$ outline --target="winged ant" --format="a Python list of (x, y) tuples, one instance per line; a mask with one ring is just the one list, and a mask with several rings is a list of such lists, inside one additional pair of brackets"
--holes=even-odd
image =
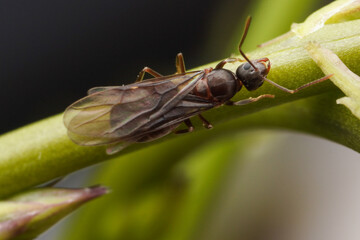
[[(306, 84), (294, 90), (288, 89), (266, 78), (270, 70), (271, 65), (268, 58), (249, 60), (241, 48), (250, 26), (251, 18), (247, 17), (245, 28), (239, 46), (239, 51), (246, 62), (240, 65), (235, 72), (222, 68), (228, 63), (245, 62), (238, 58), (228, 58), (217, 64), (215, 68), (186, 72), (183, 55), (179, 53), (176, 57), (176, 74), (164, 76), (147, 67), (140, 71), (135, 83), (123, 86), (97, 87), (90, 89), (87, 96), (77, 101), (68, 107), (64, 114), (64, 123), (68, 131), (69, 137), (76, 143), (80, 145), (108, 145), (107, 154), (114, 154), (130, 144), (137, 142), (148, 142), (162, 137), (172, 132), (179, 133), (185, 133), (194, 131), (190, 118), (197, 115), (207, 129), (212, 128), (211, 124), (202, 116), (201, 112), (226, 104), (239, 106), (254, 102), (264, 98), (275, 98), (270, 94), (264, 94), (254, 98), (250, 98), (234, 102), (230, 99), (244, 86), (249, 92), (258, 89), (265, 81), (282, 90), (289, 93), (294, 93), (300, 90), (328, 79), (332, 74)], [(188, 129), (175, 130), (183, 121)], [(154, 78), (143, 80), (145, 73), (151, 74)]]

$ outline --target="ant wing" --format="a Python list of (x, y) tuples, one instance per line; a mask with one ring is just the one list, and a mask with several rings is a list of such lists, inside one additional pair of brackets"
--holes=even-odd
[(123, 149), (129, 145), (135, 142), (146, 142), (155, 140), (164, 136), (171, 132), (183, 122), (183, 121), (204, 111), (214, 107), (214, 103), (205, 99), (189, 94), (183, 99), (172, 109), (161, 117), (153, 121), (151, 121), (143, 126), (126, 139), (123, 139), (123, 141), (112, 144), (106, 150), (108, 154), (113, 154)]
[(68, 107), (64, 114), (64, 123), (72, 140), (81, 145), (102, 145), (120, 141), (131, 138), (133, 133), (149, 122), (156, 120), (150, 117), (160, 109), (165, 114), (164, 107), (174, 106), (191, 91), (197, 82), (204, 76), (202, 71), (196, 72), (192, 72), (151, 79), (144, 82), (136, 83), (120, 87), (106, 87), (99, 91), (95, 91), (86, 97), (79, 100)]
[(139, 130), (141, 130), (140, 135), (144, 135), (149, 132), (159, 131), (170, 126), (179, 124), (183, 121), (199, 114), (204, 111), (211, 109), (215, 106), (214, 102), (197, 96), (196, 95), (188, 94), (175, 106), (170, 110), (157, 119), (146, 124)]
[(116, 88), (122, 88), (120, 87), (109, 86), (105, 86), (103, 87), (96, 87), (89, 89), (87, 93), (89, 94), (87, 95), (91, 95), (95, 93), (111, 89)]

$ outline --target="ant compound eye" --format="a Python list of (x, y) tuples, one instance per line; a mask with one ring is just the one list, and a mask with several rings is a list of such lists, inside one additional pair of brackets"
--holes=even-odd
[(249, 70), (251, 66), (248, 62), (244, 64), (243, 67), (244, 70)]

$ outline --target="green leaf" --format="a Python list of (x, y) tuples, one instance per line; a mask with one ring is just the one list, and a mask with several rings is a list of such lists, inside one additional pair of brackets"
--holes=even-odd
[(50, 227), (59, 220), (86, 202), (94, 198), (101, 196), (108, 191), (102, 187), (91, 187), (93, 188), (77, 189), (64, 189), (48, 188), (32, 190), (2, 201), (0, 201), (0, 240), (13, 239), (32, 239)]
[(333, 83), (343, 91), (347, 97), (343, 97), (337, 100), (337, 103), (342, 104), (348, 107), (352, 112), (356, 116), (360, 119), (360, 77), (349, 70), (346, 66), (338, 57), (338, 56), (331, 51), (327, 49), (322, 47), (318, 44), (314, 43), (309, 43), (306, 48), (311, 56), (314, 60), (319, 66), (325, 74), (335, 74), (331, 79)]
[(316, 31), (321, 28), (327, 23), (336, 23), (360, 18), (360, 12), (359, 10), (360, 6), (360, 2), (357, 0), (338, 0), (331, 3), (310, 15), (305, 21), (305, 22), (301, 24), (297, 24), (292, 26), (292, 30), (297, 36), (301, 38)]

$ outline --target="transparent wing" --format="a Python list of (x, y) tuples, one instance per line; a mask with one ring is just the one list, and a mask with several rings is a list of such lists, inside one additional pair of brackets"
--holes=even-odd
[(95, 88), (91, 90), (91, 94), (69, 106), (64, 113), (64, 123), (68, 130), (69, 137), (75, 142), (82, 145), (94, 145), (107, 144), (131, 138), (132, 134), (151, 121), (157, 120), (149, 117), (161, 109), (162, 113), (167, 113), (163, 109), (164, 106), (172, 105), (174, 106), (191, 91), (197, 82), (203, 75), (203, 71), (197, 71), (184, 74), (151, 79), (147, 81), (119, 87)]
[(169, 111), (157, 118), (157, 119), (146, 124), (141, 128), (139, 134), (143, 134), (149, 132), (157, 131), (168, 127), (175, 124), (180, 123), (185, 120), (192, 117), (197, 115), (202, 112), (210, 109), (214, 107), (214, 103), (208, 100), (192, 95), (188, 95), (183, 99), (174, 107)]

